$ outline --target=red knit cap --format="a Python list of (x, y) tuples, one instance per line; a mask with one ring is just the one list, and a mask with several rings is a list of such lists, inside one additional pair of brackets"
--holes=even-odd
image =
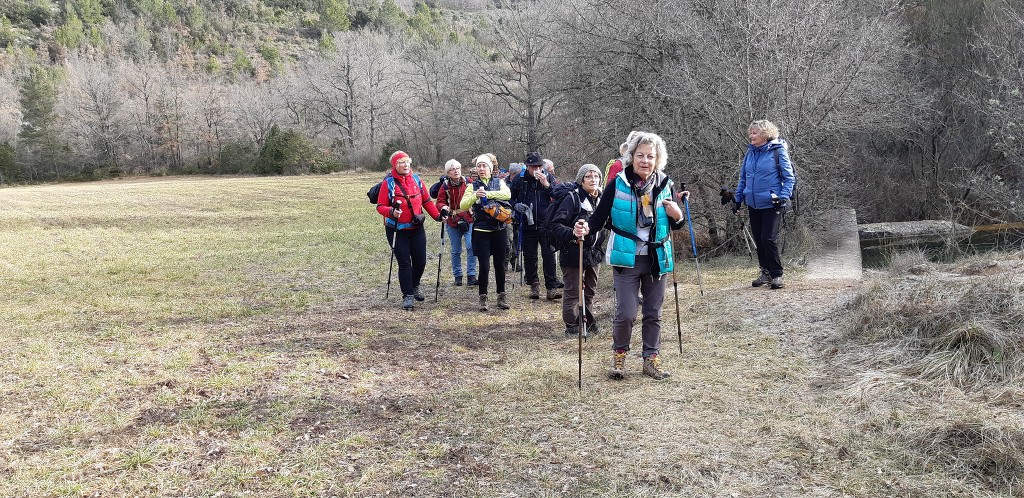
[(410, 156), (406, 153), (402, 151), (397, 151), (390, 156), (390, 162), (393, 167), (397, 166), (398, 161), (404, 158), (409, 158)]

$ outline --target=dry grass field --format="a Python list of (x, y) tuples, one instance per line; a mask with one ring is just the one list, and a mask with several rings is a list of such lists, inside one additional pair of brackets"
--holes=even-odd
[[(684, 351), (680, 354), (671, 288), (664, 315), (663, 364), (674, 376), (660, 383), (640, 375), (640, 358), (628, 358), (626, 380), (614, 382), (603, 377), (610, 351), (606, 333), (585, 343), (583, 389), (577, 390), (577, 342), (563, 337), (557, 303), (529, 301), (520, 286), (510, 287), (512, 310), (484, 315), (475, 311), (475, 288), (451, 287), (446, 257), (438, 303), (433, 303), (438, 225), (428, 221), (428, 300), (411, 313), (400, 310), (394, 287), (384, 300), (389, 255), (380, 221), (363, 194), (376, 175), (340, 175), (278, 178), (172, 178), (4, 188), (0, 194), (0, 496), (282, 496), (1015, 496), (1024, 494), (1024, 329), (1024, 253), (1003, 253), (941, 266), (908, 256), (857, 284), (802, 280), (797, 270), (780, 292), (748, 287), (755, 270), (745, 257), (721, 258), (702, 264), (707, 296), (700, 301), (691, 262), (679, 261), (679, 289)], [(597, 309), (605, 331), (610, 325), (609, 271), (604, 271)]]

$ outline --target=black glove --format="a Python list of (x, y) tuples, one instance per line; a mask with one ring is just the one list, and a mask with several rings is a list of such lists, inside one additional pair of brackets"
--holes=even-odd
[(721, 203), (723, 205), (725, 205), (734, 199), (735, 196), (734, 192), (729, 191), (723, 186), (720, 191)]
[(440, 217), (443, 219), (447, 218), (450, 214), (451, 213), (451, 209), (447, 206), (442, 206), (440, 210), (439, 209)]
[(733, 208), (732, 210), (734, 214), (739, 214), (742, 204), (742, 203), (737, 201), (733, 201)]

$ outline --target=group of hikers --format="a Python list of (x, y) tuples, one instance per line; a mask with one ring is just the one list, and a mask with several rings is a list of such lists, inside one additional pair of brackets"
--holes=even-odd
[[(608, 162), (604, 174), (594, 163), (580, 166), (572, 182), (557, 183), (551, 163), (536, 152), (527, 153), (521, 168), (503, 175), (493, 154), (477, 155), (468, 175), (463, 175), (462, 164), (449, 159), (435, 197), (412, 170), (412, 157), (399, 150), (390, 156), (392, 169), (379, 188), (376, 210), (383, 216), (387, 240), (398, 269), (403, 309), (412, 311), (425, 298), (420, 283), (426, 267), (425, 215), (445, 224), (443, 230), (450, 242), (451, 268), (455, 286), (477, 286), (480, 312), (489, 312), (488, 293), (493, 268), (495, 308), (507, 311), (506, 273), (510, 244), (514, 244), (515, 264), (523, 265), (523, 281), (529, 285), (529, 299), (540, 299), (539, 255), (547, 300), (562, 300), (562, 317), (567, 335), (594, 334), (599, 328), (592, 310), (600, 264), (605, 263), (612, 267), (615, 305), (611, 326), (612, 356), (609, 378), (622, 379), (634, 323), (641, 313), (642, 373), (659, 381), (671, 375), (660, 366), (661, 314), (669, 275), (674, 265), (672, 231), (685, 228), (688, 220), (682, 207), (690, 193), (677, 187), (664, 171), (668, 158), (665, 141), (655, 133), (634, 130), (619, 147), (619, 157)], [(794, 189), (795, 177), (784, 140), (779, 138), (778, 126), (766, 120), (756, 120), (748, 126), (749, 145), (742, 161), (736, 190), (730, 196), (735, 215), (745, 203), (760, 267), (752, 286), (782, 287), (783, 270), (776, 242), (782, 213)], [(556, 251), (563, 278), (558, 280), (555, 259)], [(510, 243), (507, 226), (517, 226)], [(466, 255), (465, 273), (462, 266), (463, 251)]]

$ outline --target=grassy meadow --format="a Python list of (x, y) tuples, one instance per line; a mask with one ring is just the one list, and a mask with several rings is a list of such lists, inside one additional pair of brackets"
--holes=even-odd
[[(910, 375), (864, 359), (869, 333), (850, 327), (883, 300), (860, 284), (802, 282), (798, 271), (778, 293), (748, 287), (755, 270), (745, 256), (714, 259), (702, 265), (707, 296), (700, 300), (691, 263), (680, 260), (678, 274), (684, 351), (680, 355), (671, 283), (664, 315), (663, 362), (673, 377), (660, 383), (639, 375), (641, 360), (631, 354), (623, 382), (607, 381), (610, 272), (603, 268), (597, 308), (603, 334), (585, 343), (583, 391), (577, 389), (577, 343), (563, 335), (559, 303), (526, 300), (523, 287), (510, 285), (511, 311), (477, 313), (475, 288), (453, 287), (445, 253), (438, 304), (433, 302), (439, 225), (428, 220), (427, 300), (410, 313), (401, 310), (396, 278), (389, 300), (384, 298), (389, 258), (380, 219), (363, 195), (377, 173), (276, 178), (167, 178), (0, 188), (0, 496), (902, 496), (996, 496), (1021, 493), (1024, 438), (1016, 406), (1024, 396), (1012, 372), (996, 379), (999, 393), (971, 397), (933, 374), (930, 392), (895, 376)], [(943, 449), (942, 429), (963, 425), (999, 440), (974, 460), (962, 446)], [(993, 291), (1021, 304), (1022, 271)], [(990, 461), (1004, 479), (970, 466)], [(912, 391), (913, 408), (901, 404), (900, 389)], [(836, 361), (858, 351), (857, 361)], [(941, 408), (951, 398), (957, 410)], [(1005, 258), (1014, 266), (1021, 254)]]

